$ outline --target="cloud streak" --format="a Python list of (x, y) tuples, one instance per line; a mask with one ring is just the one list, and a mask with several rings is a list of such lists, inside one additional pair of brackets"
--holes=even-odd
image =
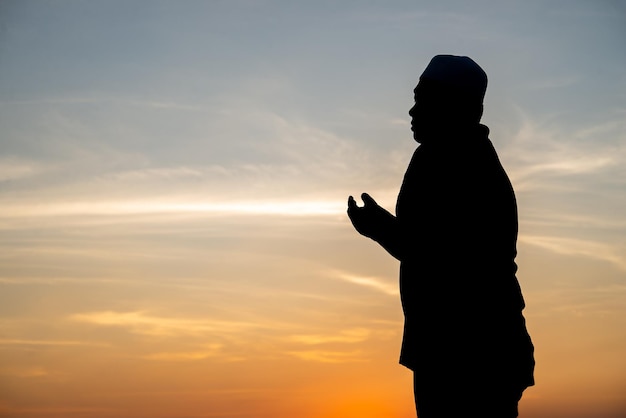
[(543, 248), (558, 254), (573, 256), (581, 256), (597, 260), (608, 262), (620, 269), (626, 271), (626, 259), (623, 254), (626, 254), (626, 248), (619, 249), (606, 243), (566, 237), (523, 235), (519, 237), (520, 242)]
[[(564, 178), (576, 176), (589, 182), (599, 176), (610, 182), (624, 181), (626, 179), (609, 175), (609, 170), (626, 164), (626, 140), (624, 123), (617, 123), (613, 120), (590, 127), (581, 128), (573, 132), (567, 132), (558, 127), (536, 122), (524, 110), (518, 109), (523, 124), (515, 135), (512, 143), (501, 151), (502, 157), (511, 162), (507, 168), (517, 189), (524, 191), (542, 189), (550, 185), (558, 188)], [(612, 136), (614, 140), (607, 143), (598, 140), (598, 136)]]
[(399, 294), (398, 286), (390, 284), (383, 279), (371, 276), (361, 276), (341, 271), (331, 271), (329, 273), (330, 277), (336, 278), (346, 282), (371, 289), (385, 294), (394, 296)]
[(86, 341), (68, 340), (44, 340), (22, 339), (8, 339), (0, 339), (0, 346), (68, 346), (106, 346), (109, 344)]
[(15, 158), (2, 158), (0, 161), (0, 182), (5, 182), (5, 181), (22, 179), (34, 176), (44, 171), (43, 165), (39, 162)]
[(223, 215), (269, 215), (292, 216), (337, 215), (345, 213), (345, 203), (331, 200), (260, 200), (226, 201), (216, 202), (180, 199), (156, 200), (139, 200), (77, 201), (51, 203), (46, 205), (30, 204), (10, 204), (6, 205), (0, 219), (76, 216), (116, 216), (150, 214), (189, 214), (208, 215), (212, 214)]
[(358, 350), (346, 352), (342, 351), (314, 350), (305, 350), (303, 351), (290, 351), (286, 353), (290, 355), (306, 361), (325, 363), (337, 363), (360, 362), (368, 361), (363, 356), (362, 352)]
[(306, 334), (294, 335), (288, 338), (291, 341), (308, 345), (314, 345), (332, 343), (359, 343), (368, 339), (371, 334), (370, 330), (363, 328), (353, 328), (355, 329), (344, 330), (334, 335), (318, 334)]
[(272, 327), (273, 324), (263, 324), (251, 322), (201, 319), (176, 318), (162, 317), (151, 315), (144, 311), (119, 312), (111, 311), (102, 311), (70, 315), (69, 320), (100, 326), (122, 327), (132, 333), (157, 337), (170, 337), (186, 335), (196, 336), (230, 334), (256, 328)]
[(144, 356), (147, 360), (168, 361), (195, 361), (223, 355), (222, 351), (223, 345), (221, 344), (210, 344), (200, 350), (172, 352), (163, 352), (155, 353)]

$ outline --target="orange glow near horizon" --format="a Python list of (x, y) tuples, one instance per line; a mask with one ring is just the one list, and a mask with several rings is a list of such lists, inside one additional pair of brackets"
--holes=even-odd
[[(23, 316), (13, 319), (6, 315), (2, 322), (5, 338), (0, 338), (2, 387), (11, 402), (0, 404), (0, 415), (14, 417), (145, 417), (197, 416), (338, 418), (387, 416), (409, 418), (414, 416), (410, 371), (397, 364), (402, 325), (397, 286), (397, 263), (368, 240), (359, 240), (344, 216), (304, 217), (305, 222), (279, 216), (245, 216), (233, 214), (227, 217), (180, 217), (175, 214), (134, 224), (128, 220), (82, 223), (70, 218), (38, 218), (44, 239), (5, 251), (4, 272), (15, 272), (2, 278), (6, 297), (22, 301), (19, 306), (5, 305), (4, 310), (19, 309)], [(607, 415), (620, 408), (616, 368), (624, 366), (619, 338), (610, 334), (622, 320), (617, 295), (606, 294), (605, 309), (582, 315), (567, 307), (579, 297), (576, 292), (552, 298), (542, 290), (543, 275), (548, 267), (554, 277), (585, 275), (588, 268), (611, 276), (611, 264), (593, 266), (581, 260), (562, 270), (559, 252), (551, 254), (520, 240), (520, 278), (527, 301), (526, 317), (536, 348), (538, 386), (528, 389), (520, 405), (523, 416), (549, 418), (575, 397), (580, 408), (590, 407), (602, 397)], [(245, 237), (212, 250), (211, 258), (202, 256), (233, 224), (246, 230)], [(588, 388), (576, 384), (586, 376), (597, 376), (600, 383)], [(604, 354), (592, 365), (587, 359), (598, 351)], [(602, 327), (595, 324), (594, 315), (603, 315)], [(44, 236), (56, 236), (55, 248)], [(97, 272), (97, 278), (85, 277), (86, 272)], [(525, 266), (533, 260), (538, 270)], [(62, 270), (49, 269), (52, 265), (65, 266)]]
[[(398, 282), (399, 263), (376, 243), (357, 234), (346, 215), (348, 197), (366, 192), (392, 213), (406, 169), (417, 146), (409, 114), (420, 74), (435, 54), (467, 55), (478, 63), (489, 77), (482, 121), (516, 192), (519, 216), (518, 277), (526, 303), (524, 314), (536, 351), (536, 385), (523, 393), (519, 418), (626, 418), (626, 205), (625, 10), (617, 1), (499, 2), (169, 0), (47, 1), (0, 0), (0, 418), (416, 418), (411, 371), (398, 364), (403, 328)], [(475, 202), (458, 202), (458, 212)]]

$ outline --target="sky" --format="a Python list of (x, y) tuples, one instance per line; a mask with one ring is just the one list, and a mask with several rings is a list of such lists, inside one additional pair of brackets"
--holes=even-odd
[(470, 55), (489, 76), (483, 121), (515, 188), (519, 207), (518, 277), (525, 297), (527, 325), (536, 348), (536, 385), (526, 391), (520, 405), (520, 418), (626, 418), (626, 48), (626, 5), (620, 1), (375, 1), (187, 0), (177, 1), (1, 0), (0, 7), (0, 416), (14, 418), (86, 417), (225, 418), (324, 418), (415, 417), (410, 371), (397, 364), (403, 324), (397, 285), (398, 263), (373, 242), (357, 235), (345, 214), (346, 197), (366, 191), (392, 212), (406, 166), (417, 144), (412, 140), (408, 114), (418, 77), (434, 54)]

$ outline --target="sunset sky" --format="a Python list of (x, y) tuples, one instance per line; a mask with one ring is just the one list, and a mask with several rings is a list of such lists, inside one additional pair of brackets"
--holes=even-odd
[(337, 418), (415, 418), (411, 373), (398, 364), (402, 319), (397, 283), (398, 263), (374, 243), (357, 235), (345, 214), (346, 196), (366, 191), (392, 212), (405, 168), (417, 144), (411, 138), (408, 113), (419, 74), (436, 53), (470, 55), (490, 76), (483, 121), (517, 192), (520, 217), (518, 276), (527, 304), (525, 315), (536, 349), (536, 386), (527, 390), (520, 404), (520, 418), (626, 418), (626, 5), (619, 0), (575, 1), (256, 0), (56, 0), (1, 0), (0, 5), (0, 418)]

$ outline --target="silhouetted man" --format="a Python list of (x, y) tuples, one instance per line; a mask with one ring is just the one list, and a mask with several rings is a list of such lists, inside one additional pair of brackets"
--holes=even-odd
[(414, 139), (419, 143), (406, 172), (397, 201), (396, 217), (381, 207), (368, 194), (361, 195), (365, 206), (359, 207), (351, 195), (348, 201), (348, 214), (357, 232), (376, 241), (400, 262), (400, 291), (405, 320), (400, 362), (414, 372), (414, 389), (417, 411), (420, 418), (480, 417), (485, 418), (517, 418), (517, 405), (524, 389), (533, 384), (533, 348), (522, 314), (524, 302), (516, 276), (516, 244), (518, 227), (516, 201), (511, 184), (488, 137), (489, 129), (480, 123), (487, 80), (485, 72), (469, 57), (440, 55), (433, 58), (423, 73), (415, 90), (415, 104), (409, 112)]

